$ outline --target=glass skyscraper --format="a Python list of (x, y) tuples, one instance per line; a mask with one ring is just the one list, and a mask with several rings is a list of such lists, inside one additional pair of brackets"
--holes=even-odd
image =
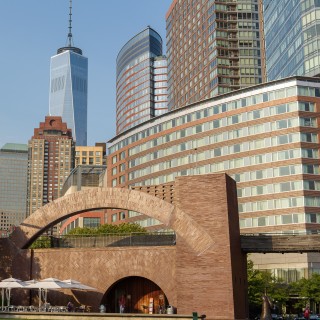
[(261, 30), (259, 18), (260, 9), (258, 0), (243, 0), (221, 1), (205, 0), (201, 1), (173, 0), (166, 16), (168, 71), (168, 106), (169, 110), (177, 109), (201, 100), (242, 88), (261, 83), (263, 78), (263, 74), (261, 58)]
[(82, 50), (73, 46), (72, 41), (71, 25), (72, 7), (70, 2), (68, 45), (57, 50), (57, 55), (51, 57), (50, 74), (49, 114), (51, 116), (61, 116), (63, 121), (66, 122), (68, 128), (72, 130), (72, 135), (74, 140), (78, 146), (87, 146), (87, 94), (88, 72), (88, 59), (82, 55)]
[(320, 0), (300, 1), (301, 0), (279, 1), (263, 0), (263, 12), (265, 41), (267, 76), (268, 81), (287, 77), (293, 75), (320, 76), (319, 54), (320, 48)]
[(88, 70), (88, 59), (81, 54), (81, 50), (79, 51), (72, 47), (70, 48), (66, 47), (58, 50), (58, 54), (51, 58), (50, 75), (50, 86), (49, 109), (49, 114), (52, 116), (61, 116), (63, 120), (72, 131), (72, 134), (77, 145), (83, 146), (87, 146), (87, 92)]
[(27, 212), (27, 181), (28, 159), (28, 146), (25, 144), (20, 144), (6, 143), (0, 150), (0, 235), (5, 235), (6, 232), (11, 231), (12, 227), (17, 226), (26, 218)]
[(159, 34), (148, 26), (147, 28), (128, 41), (122, 48), (117, 57), (117, 82), (116, 86), (117, 90), (117, 113), (116, 117), (117, 123), (117, 134), (118, 134), (154, 117), (167, 112), (167, 62), (166, 57), (162, 55), (162, 40)]

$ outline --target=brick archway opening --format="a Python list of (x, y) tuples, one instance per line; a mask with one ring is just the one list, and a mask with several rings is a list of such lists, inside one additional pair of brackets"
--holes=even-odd
[(155, 283), (147, 278), (136, 276), (129, 276), (121, 279), (114, 283), (105, 293), (100, 303), (106, 307), (106, 313), (120, 313), (120, 303), (123, 301), (125, 305), (124, 309), (124, 313), (134, 313), (149, 314), (150, 311), (155, 314), (164, 313), (164, 311), (169, 304), (166, 296), (162, 289)]

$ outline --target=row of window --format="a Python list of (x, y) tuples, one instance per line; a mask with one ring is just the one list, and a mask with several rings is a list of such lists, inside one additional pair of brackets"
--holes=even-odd
[[(235, 100), (234, 97), (229, 98), (231, 101), (214, 105), (212, 105), (212, 102), (207, 102), (208, 107), (204, 108), (200, 111), (194, 111), (176, 118), (172, 120), (166, 121), (161, 124), (151, 127), (120, 141), (109, 148), (109, 153), (113, 153), (122, 148), (146, 137), (185, 123), (204, 118), (217, 114), (224, 113), (233, 110), (250, 106), (251, 105), (255, 105), (260, 103), (274, 100), (293, 96), (297, 94), (297, 87), (290, 87), (263, 93), (262, 93)], [(309, 93), (303, 95), (318, 96), (315, 94), (320, 94), (319, 88), (313, 88), (303, 87), (300, 91), (298, 86), (298, 92)]]
[[(131, 156), (142, 151), (147, 150), (153, 147), (188, 136), (218, 128), (240, 123), (246, 123), (249, 121), (284, 113), (294, 112), (299, 110), (304, 111), (314, 111), (314, 103), (300, 102), (298, 103), (294, 102), (289, 104), (285, 104), (243, 113), (229, 117), (215, 120), (198, 125), (194, 127), (183, 129), (136, 146), (130, 149), (129, 150), (129, 156)], [(220, 133), (214, 136), (212, 143), (222, 142), (223, 141), (247, 136), (253, 134), (268, 132), (271, 130), (271, 123), (250, 126), (251, 129), (243, 128), (237, 130), (229, 131), (228, 134), (224, 133)], [(276, 130), (294, 125), (287, 120), (280, 120), (274, 123), (272, 125)], [(315, 120), (306, 121), (302, 120), (298, 122), (302, 125), (306, 123), (309, 127)], [(180, 121), (174, 121), (173, 125), (181, 125)], [(186, 121), (184, 122), (189, 122), (188, 115), (186, 117), (181, 119)], [(201, 112), (199, 112), (199, 117), (201, 116)], [(207, 145), (210, 142), (206, 142)]]
[(240, 218), (240, 229), (246, 228), (259, 227), (271, 226), (291, 224), (298, 223), (320, 223), (320, 213), (293, 213), (291, 214), (280, 215), (272, 216), (265, 216), (249, 218)]
[(313, 190), (320, 191), (320, 182), (312, 180), (310, 181), (306, 180), (302, 181), (301, 180), (297, 181), (289, 181), (278, 183), (246, 187), (242, 188), (238, 188), (237, 194), (239, 198), (261, 195), (279, 193), (292, 191), (303, 190)]
[[(268, 132), (272, 132), (276, 130), (288, 128), (295, 123), (308, 124), (313, 121), (303, 118), (299, 120), (297, 119), (289, 119), (281, 120), (271, 123), (261, 124), (236, 130), (223, 132), (191, 141), (176, 144), (164, 149), (158, 149), (143, 156), (130, 160), (129, 164), (129, 168), (163, 157), (185, 151), (190, 150), (193, 154), (195, 149), (201, 147), (241, 138)], [(249, 142), (238, 143), (233, 145), (214, 148), (213, 151), (212, 157), (229, 155), (229, 154), (257, 149), (267, 147), (274, 145), (280, 145), (292, 142), (311, 142), (316, 143), (318, 142), (317, 135), (312, 133), (295, 133), (253, 140)], [(186, 129), (186, 136), (197, 133), (197, 127)], [(158, 145), (154, 143), (159, 139), (153, 141), (153, 143), (147, 143), (147, 150)], [(178, 134), (174, 140), (181, 138)], [(129, 155), (132, 156), (129, 149)]]
[[(192, 145), (192, 141), (175, 146), (172, 147), (165, 150), (156, 151), (139, 158), (131, 160), (129, 163), (129, 168), (154, 160), (156, 156), (175, 154), (186, 150), (190, 150), (190, 154), (186, 155), (145, 167), (139, 170), (133, 171), (129, 173), (129, 178), (132, 179), (142, 177), (145, 175), (195, 162), (212, 159), (216, 159), (217, 157), (224, 156), (241, 152), (246, 152), (263, 148), (268, 148), (290, 143), (305, 141), (305, 137), (310, 135), (312, 139), (316, 140), (316, 134), (311, 134), (298, 133), (294, 134), (290, 134), (277, 137), (268, 137), (266, 138), (229, 146), (225, 146), (220, 148), (216, 148), (199, 152), (195, 149), (190, 148)], [(230, 160), (225, 162), (223, 160), (220, 164), (223, 164), (224, 169), (229, 169), (239, 167), (253, 165), (249, 157), (240, 158)], [(265, 163), (273, 161), (267, 156), (262, 154), (260, 157), (265, 159)], [(309, 154), (305, 152), (300, 152), (309, 158)], [(252, 158), (257, 160), (257, 155)], [(226, 168), (226, 163), (229, 163), (228, 168)], [(299, 152), (296, 151), (297, 159)], [(167, 150), (171, 152), (166, 153)]]
[[(173, 172), (167, 174), (163, 174), (139, 181), (131, 184), (132, 186), (149, 185), (154, 185), (161, 184), (174, 181), (176, 177), (181, 176), (193, 175), (198, 174), (207, 174), (219, 172), (225, 172), (231, 167), (243, 167), (243, 164), (237, 162), (237, 159), (233, 160), (217, 163), (213, 164), (197, 165), (193, 168), (186, 169)], [(248, 182), (256, 180), (271, 178), (275, 178), (283, 176), (295, 175), (302, 174), (319, 174), (319, 166), (310, 164), (310, 165), (300, 165), (293, 165), (283, 166), (275, 168), (270, 168), (252, 171), (230, 174), (227, 172), (236, 182)]]
[(253, 212), (269, 210), (284, 209), (300, 207), (320, 207), (320, 197), (290, 197), (288, 198), (274, 199), (241, 203), (238, 204), (239, 214)]

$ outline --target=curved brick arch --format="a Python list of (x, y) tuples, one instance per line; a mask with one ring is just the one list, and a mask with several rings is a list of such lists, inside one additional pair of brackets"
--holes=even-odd
[(13, 233), (11, 238), (17, 247), (22, 248), (26, 248), (47, 228), (66, 218), (82, 212), (94, 209), (109, 208), (115, 208), (131, 210), (147, 215), (160, 221), (166, 226), (174, 230), (178, 236), (182, 237), (189, 246), (199, 255), (213, 245), (213, 241), (206, 231), (202, 228), (189, 216), (177, 207), (156, 197), (138, 191), (120, 188), (97, 188), (93, 189), (81, 191), (62, 197), (47, 204), (28, 217)]

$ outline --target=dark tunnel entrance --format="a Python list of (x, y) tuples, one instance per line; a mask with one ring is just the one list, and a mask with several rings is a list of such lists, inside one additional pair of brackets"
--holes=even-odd
[(123, 303), (123, 313), (143, 313), (147, 314), (152, 313), (165, 313), (166, 308), (168, 305), (168, 301), (164, 293), (158, 285), (148, 279), (141, 277), (132, 277), (124, 278), (113, 284), (113, 285), (105, 294), (102, 299), (101, 304), (105, 305), (107, 313), (120, 313), (120, 307)]

